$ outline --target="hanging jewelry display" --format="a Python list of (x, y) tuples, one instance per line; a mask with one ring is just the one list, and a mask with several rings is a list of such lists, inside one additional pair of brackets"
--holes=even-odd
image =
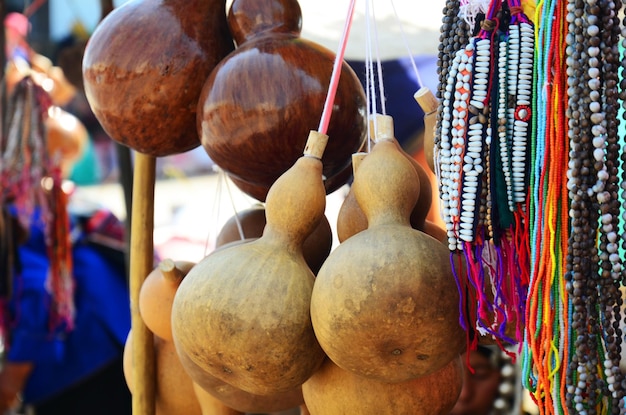
[(565, 379), (560, 364), (568, 359), (569, 347), (569, 312), (564, 277), (568, 234), (567, 217), (568, 213), (567, 196), (567, 178), (563, 173), (566, 169), (569, 147), (564, 135), (568, 128), (563, 98), (567, 93), (567, 81), (565, 65), (566, 2), (548, 1), (538, 6), (537, 15), (542, 17), (537, 23), (538, 27), (535, 48), (534, 90), (537, 99), (533, 101), (533, 108), (536, 114), (533, 124), (530, 151), (528, 222), (528, 237), (530, 245), (531, 278), (527, 301), (526, 335), (523, 348), (523, 384), (532, 394), (541, 409), (547, 413), (563, 413)]
[(532, 109), (535, 114), (530, 141), (529, 191), (527, 224), (530, 249), (530, 284), (527, 299), (526, 335), (523, 343), (522, 379), (543, 414), (624, 414), (622, 375), (618, 367), (621, 347), (620, 310), (622, 303), (619, 290), (623, 271), (619, 251), (618, 152), (618, 56), (617, 43), (620, 35), (619, 14), (621, 2), (598, 0), (555, 1), (538, 2), (536, 17), (538, 24), (536, 41)]
[[(50, 316), (49, 327), (53, 330), (73, 330), (75, 307), (73, 298), (74, 288), (72, 273), (72, 266), (71, 248), (67, 210), (67, 196), (62, 188), (61, 155), (58, 151), (54, 151), (48, 140), (48, 132), (45, 125), (51, 103), (49, 95), (27, 75), (15, 85), (13, 92), (6, 98), (6, 108), (2, 108), (0, 139), (0, 205), (5, 206), (12, 205), (21, 227), (28, 232), (34, 220), (41, 220), (44, 226), (46, 248), (51, 265), (47, 283), (51, 293)], [(11, 289), (7, 286), (2, 289), (0, 301), (0, 331), (5, 335), (6, 323), (3, 308), (11, 295)]]
[[(461, 296), (461, 322), (468, 334), (468, 342), (472, 348), (480, 341), (515, 343), (521, 341), (524, 322), (526, 289), (528, 284), (528, 250), (524, 233), (527, 166), (527, 146), (532, 116), (531, 99), (534, 35), (533, 25), (525, 15), (519, 1), (492, 1), (485, 15), (471, 16), (467, 23), (475, 21), (475, 33), (464, 48), (457, 51), (447, 70), (445, 85), (441, 86), (442, 99), (438, 139), (435, 150), (435, 164), (439, 180), (442, 215), (447, 227), (448, 242)], [(449, 30), (447, 22), (441, 30)]]

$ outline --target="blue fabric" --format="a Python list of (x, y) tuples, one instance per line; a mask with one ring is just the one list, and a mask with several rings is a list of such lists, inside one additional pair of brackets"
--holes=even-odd
[(35, 368), (22, 394), (26, 403), (38, 403), (49, 398), (82, 380), (122, 355), (124, 341), (130, 329), (130, 314), (129, 297), (123, 261), (111, 261), (101, 248), (89, 242), (83, 237), (79, 237), (73, 247), (76, 316), (74, 329), (70, 332), (60, 329), (50, 332), (48, 306), (50, 302), (50, 296), (45, 287), (48, 267), (48, 261), (41, 223), (35, 222), (30, 230), (29, 240), (18, 249), (19, 270), (15, 274), (13, 294), (9, 308), (12, 318), (11, 336), (7, 359), (13, 362), (34, 362)]

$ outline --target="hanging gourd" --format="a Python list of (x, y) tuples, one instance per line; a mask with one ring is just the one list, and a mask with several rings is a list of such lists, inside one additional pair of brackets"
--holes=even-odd
[(463, 382), (464, 370), (462, 360), (460, 356), (453, 359), (442, 368), (430, 374), (409, 381), (396, 383), (386, 383), (363, 377), (341, 368), (327, 358), (322, 366), (302, 387), (306, 406), (311, 415), (346, 414), (373, 415), (387, 414), (402, 415), (447, 415), (454, 406), (460, 394)]
[(171, 316), (171, 312), (173, 300), (176, 292), (183, 278), (196, 263), (185, 261), (174, 261), (170, 259), (164, 259), (146, 278), (141, 287), (139, 295), (139, 311), (144, 322), (149, 330), (157, 336), (168, 341), (172, 341)]
[[(201, 415), (201, 408), (195, 394), (191, 380), (183, 368), (179, 360), (173, 343), (154, 335), (154, 344), (156, 359), (156, 380), (155, 403), (156, 415), (175, 415), (179, 414), (194, 415)], [(134, 393), (134, 383), (135, 370), (132, 356), (133, 338), (130, 332), (125, 345), (123, 356), (123, 366), (125, 379), (131, 393)]]
[(344, 241), (331, 253), (318, 273), (311, 300), (311, 316), (318, 341), (326, 353), (338, 366), (362, 376), (385, 382), (401, 382), (429, 374), (443, 367), (459, 354), (465, 342), (465, 335), (459, 323), (458, 304), (459, 296), (449, 261), (448, 250), (440, 242), (420, 231), (411, 228), (409, 220), (410, 214), (418, 199), (419, 179), (411, 162), (399, 151), (391, 132), (378, 135), (378, 141), (356, 171), (353, 186), (356, 199), (368, 219), (368, 228)]
[[(352, 187), (351, 186), (343, 201), (338, 212), (336, 226), (338, 240), (340, 243), (357, 233), (367, 228), (367, 218), (358, 204)], [(352, 155), (352, 162), (353, 172), (356, 172), (359, 167), (362, 160), (368, 154), (365, 152), (359, 152)]]
[(195, 127), (197, 104), (202, 85), (215, 65), (234, 48), (225, 16), (225, 0), (131, 0), (109, 13), (99, 24), (87, 44), (83, 61), (83, 74), (86, 96), (95, 115), (106, 132), (116, 141), (145, 154), (161, 156), (184, 152), (201, 144)]
[[(299, 36), (302, 22), (301, 12), (296, 0), (235, 0), (230, 9), (228, 21), (238, 47), (216, 67), (203, 87), (198, 109), (198, 128), (202, 143), (211, 159), (225, 171), (242, 191), (263, 202), (269, 188), (278, 177), (293, 165), (300, 155), (308, 132), (317, 128), (326, 97), (335, 56), (332, 52)], [(326, 192), (330, 193), (344, 184), (351, 175), (351, 154), (357, 151), (365, 139), (365, 95), (358, 77), (344, 61), (341, 66), (341, 75), (334, 102), (330, 124), (324, 133), (339, 139), (330, 141), (323, 157), (323, 170)]]
[(262, 395), (289, 391), (300, 386), (321, 365), (324, 355), (314, 335), (309, 312), (314, 275), (303, 258), (302, 245), (307, 236), (311, 234), (323, 216), (325, 207), (325, 191), (322, 179), (322, 157), (328, 136), (311, 131), (303, 156), (275, 182), (268, 194), (266, 206), (267, 223), (262, 237), (254, 241), (215, 251), (193, 267), (179, 287), (175, 297), (172, 312), (172, 327), (177, 349), (202, 370), (223, 381), (247, 392)]
[[(417, 202), (411, 212), (410, 223), (413, 228), (424, 231), (426, 219), (432, 203), (432, 193), (430, 180), (424, 168), (412, 157), (404, 151), (396, 139), (391, 138), (398, 147), (398, 149), (411, 163), (415, 169), (419, 179), (418, 196)], [(338, 240), (341, 242), (353, 235), (367, 228), (367, 218), (358, 204), (351, 188), (343, 202), (338, 214), (337, 221), (337, 228)], [(370, 122), (371, 127), (370, 130), (375, 136), (377, 130), (390, 132), (393, 137), (393, 121), (392, 117), (386, 115), (376, 114), (376, 122)], [(353, 155), (353, 170), (356, 171), (358, 164), (367, 153), (357, 153)]]
[[(220, 247), (228, 243), (244, 239), (253, 239), (261, 237), (266, 223), (265, 208), (262, 204), (258, 204), (246, 209), (238, 212), (225, 223), (219, 233), (216, 239), (216, 247)], [(303, 254), (306, 262), (315, 275), (332, 249), (332, 230), (326, 216), (324, 215), (315, 229), (305, 240), (303, 244)]]

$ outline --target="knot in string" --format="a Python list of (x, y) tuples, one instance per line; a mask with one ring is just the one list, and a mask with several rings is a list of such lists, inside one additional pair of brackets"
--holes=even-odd
[(496, 22), (493, 20), (486, 19), (481, 22), (481, 29), (485, 31), (490, 32), (494, 30), (496, 26)]

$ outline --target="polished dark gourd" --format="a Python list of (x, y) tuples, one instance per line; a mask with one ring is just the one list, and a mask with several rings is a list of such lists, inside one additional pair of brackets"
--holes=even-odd
[(328, 137), (312, 131), (303, 156), (273, 184), (267, 197), (266, 210), (267, 222), (262, 237), (254, 241), (216, 250), (193, 267), (180, 285), (174, 300), (172, 315), (173, 336), (180, 354), (186, 355), (193, 364), (210, 375), (252, 394), (266, 395), (290, 391), (300, 386), (321, 365), (324, 355), (314, 335), (310, 317), (310, 299), (315, 276), (305, 262), (302, 251), (302, 244), (315, 228), (324, 214), (326, 198), (322, 178), (322, 164), (320, 159)]
[[(216, 239), (216, 247), (220, 247), (226, 244), (243, 239), (253, 239), (261, 237), (266, 223), (265, 210), (264, 205), (258, 204), (247, 209), (238, 212), (225, 223), (219, 233)], [(303, 244), (303, 254), (306, 262), (315, 275), (332, 249), (332, 230), (329, 222), (326, 216), (324, 215), (315, 229), (305, 240)]]
[(228, 29), (225, 10), (225, 0), (131, 0), (109, 13), (96, 28), (87, 45), (83, 61), (83, 76), (86, 95), (93, 112), (107, 133), (116, 141), (140, 152), (155, 156), (163, 156), (184, 152), (200, 145), (196, 127), (196, 109), (201, 88), (212, 70), (235, 47)]
[[(308, 132), (318, 128), (328, 90), (335, 57), (334, 53), (299, 36), (301, 27), (301, 12), (296, 0), (234, 0), (229, 13), (229, 23), (238, 47), (216, 67), (204, 86), (199, 102), (197, 127), (204, 147), (213, 161), (224, 169), (242, 191), (259, 200), (264, 201), (271, 184), (300, 157)], [(365, 139), (366, 124), (365, 113), (366, 102), (363, 88), (353, 71), (344, 61), (327, 133), (331, 138), (322, 158), (326, 192), (329, 193), (343, 185), (351, 176), (351, 155), (358, 150)]]
[(398, 415), (447, 415), (454, 406), (461, 391), (464, 373), (463, 363), (460, 356), (453, 359), (442, 368), (430, 374), (409, 381), (396, 383), (385, 383), (360, 376), (336, 366), (329, 358), (321, 367), (302, 387), (306, 406), (311, 415), (346, 414), (371, 415), (389, 414)]
[(422, 232), (411, 228), (408, 218), (418, 198), (419, 180), (415, 169), (393, 140), (383, 140), (376, 143), (372, 151), (364, 158), (356, 172), (353, 187), (356, 199), (368, 219), (368, 228), (347, 239), (332, 252), (318, 273), (311, 301), (311, 315), (315, 332), (321, 346), (334, 363), (359, 375), (384, 382), (401, 382), (429, 374), (443, 367), (459, 354), (465, 344), (465, 334), (459, 323), (458, 305), (459, 295), (449, 261), (449, 252), (443, 244)]

